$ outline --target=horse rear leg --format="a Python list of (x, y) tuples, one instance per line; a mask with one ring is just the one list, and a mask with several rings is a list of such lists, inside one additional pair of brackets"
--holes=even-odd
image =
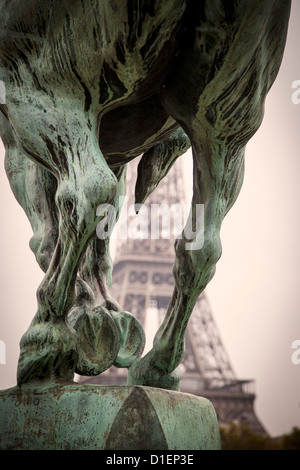
[[(223, 146), (207, 142), (203, 145), (199, 142), (195, 143), (192, 139), (194, 169), (193, 174), (194, 188), (189, 220), (181, 235), (175, 244), (176, 259), (173, 269), (175, 284), (173, 294), (165, 317), (155, 337), (152, 350), (144, 357), (138, 360), (129, 371), (129, 383), (134, 383), (173, 389), (179, 389), (179, 378), (175, 370), (183, 358), (184, 350), (184, 336), (187, 323), (199, 296), (215, 273), (216, 264), (221, 255), (220, 231), (223, 218), (237, 197), (242, 183), (244, 160), (242, 150), (235, 155), (235, 165), (226, 170), (225, 162), (229, 158), (233, 158)], [(198, 205), (204, 210), (204, 227), (196, 218)], [(191, 231), (191, 224), (195, 225)], [(192, 232), (194, 237), (189, 237)]]
[[(44, 278), (37, 292), (38, 310), (28, 330), (21, 340), (21, 349), (18, 367), (18, 384), (39, 379), (49, 379), (72, 380), (78, 359), (78, 344), (75, 332), (67, 323), (67, 315), (74, 303), (76, 292), (75, 288), (78, 269), (83, 255), (96, 229), (99, 218), (96, 214), (99, 204), (109, 203), (115, 196), (118, 181), (108, 167), (99, 148), (95, 129), (87, 125), (87, 119), (83, 116), (80, 125), (80, 137), (77, 137), (73, 126), (65, 127), (66, 133), (48, 139), (47, 129), (38, 129), (37, 133), (45, 144), (39, 148), (39, 159), (43, 159), (48, 167), (52, 168), (57, 181), (55, 200), (59, 229), (57, 241), (52, 258)], [(102, 314), (110, 332), (107, 336), (112, 341), (117, 333), (112, 320), (107, 313)], [(110, 349), (106, 342), (106, 350)]]

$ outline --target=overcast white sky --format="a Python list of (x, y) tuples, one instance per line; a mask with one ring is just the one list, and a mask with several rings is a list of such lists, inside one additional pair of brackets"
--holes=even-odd
[[(265, 116), (262, 126), (247, 146), (245, 182), (238, 200), (224, 221), (221, 235), (223, 248), (222, 257), (218, 264), (216, 274), (206, 291), (222, 338), (238, 378), (256, 380), (256, 412), (268, 431), (274, 436), (290, 431), (293, 426), (300, 426), (300, 366), (292, 363), (292, 342), (300, 339), (300, 317), (299, 312), (300, 290), (300, 252), (299, 241), (300, 219), (299, 207), (300, 195), (300, 104), (293, 104), (291, 98), (293, 92), (292, 83), (300, 78), (299, 44), (300, 34), (298, 23), (300, 16), (300, 0), (294, 0), (285, 55), (279, 75), (267, 99)], [(0, 364), (0, 390), (16, 385), (16, 373), (20, 338), (26, 330), (36, 311), (36, 290), (43, 276), (37, 265), (28, 245), (32, 232), (26, 217), (11, 193), (3, 167), (4, 149), (0, 142), (1, 199), (0, 210), (0, 290), (1, 294), (0, 339), (6, 346), (6, 364)]]

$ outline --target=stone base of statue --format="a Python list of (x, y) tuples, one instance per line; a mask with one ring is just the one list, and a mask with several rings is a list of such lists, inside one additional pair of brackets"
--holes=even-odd
[(218, 423), (213, 405), (206, 399), (189, 394), (142, 386), (104, 386), (55, 383), (42, 386), (25, 385), (0, 392), (0, 449), (53, 450), (220, 450), (220, 439)]

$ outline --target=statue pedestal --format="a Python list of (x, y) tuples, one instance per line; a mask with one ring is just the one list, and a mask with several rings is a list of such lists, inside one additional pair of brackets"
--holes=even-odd
[(106, 386), (52, 383), (45, 385), (24, 385), (20, 388), (16, 387), (0, 392), (0, 449), (53, 450), (203, 450), (215, 450), (220, 449), (219, 427), (213, 406), (207, 399), (188, 394), (143, 386)]

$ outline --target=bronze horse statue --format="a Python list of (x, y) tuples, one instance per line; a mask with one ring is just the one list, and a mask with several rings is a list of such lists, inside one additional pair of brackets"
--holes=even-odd
[[(285, 45), (290, 9), (290, 0), (29, 0), (0, 0), (0, 79), (5, 84), (6, 100), (0, 106), (0, 131), (6, 150), (5, 167), (13, 192), (29, 218), (34, 233), (30, 245), (45, 276), (37, 291), (38, 310), (28, 330), (22, 338), (18, 370), (18, 384), (42, 380), (72, 381), (75, 372), (86, 375), (99, 374), (113, 364), (129, 368), (128, 383), (178, 389), (179, 378), (175, 372), (184, 352), (184, 331), (197, 299), (214, 274), (216, 264), (221, 254), (220, 230), (223, 219), (236, 200), (243, 181), (245, 147), (263, 120), (265, 98), (278, 73)], [(147, 355), (141, 358), (144, 342), (143, 332), (137, 321), (111, 298), (109, 291), (111, 264), (108, 240), (96, 237), (96, 226), (104, 215), (96, 212), (99, 206), (111, 203), (119, 214), (118, 198), (125, 193), (126, 164), (142, 154), (136, 184), (136, 203), (142, 203), (165, 175), (177, 157), (185, 152), (191, 145), (193, 154), (193, 193), (190, 218), (194, 222), (196, 204), (204, 204), (204, 227), (200, 227), (204, 240), (203, 248), (186, 250), (186, 242), (196, 243), (199, 232), (191, 242), (184, 234), (175, 242), (174, 292), (164, 320)]]

